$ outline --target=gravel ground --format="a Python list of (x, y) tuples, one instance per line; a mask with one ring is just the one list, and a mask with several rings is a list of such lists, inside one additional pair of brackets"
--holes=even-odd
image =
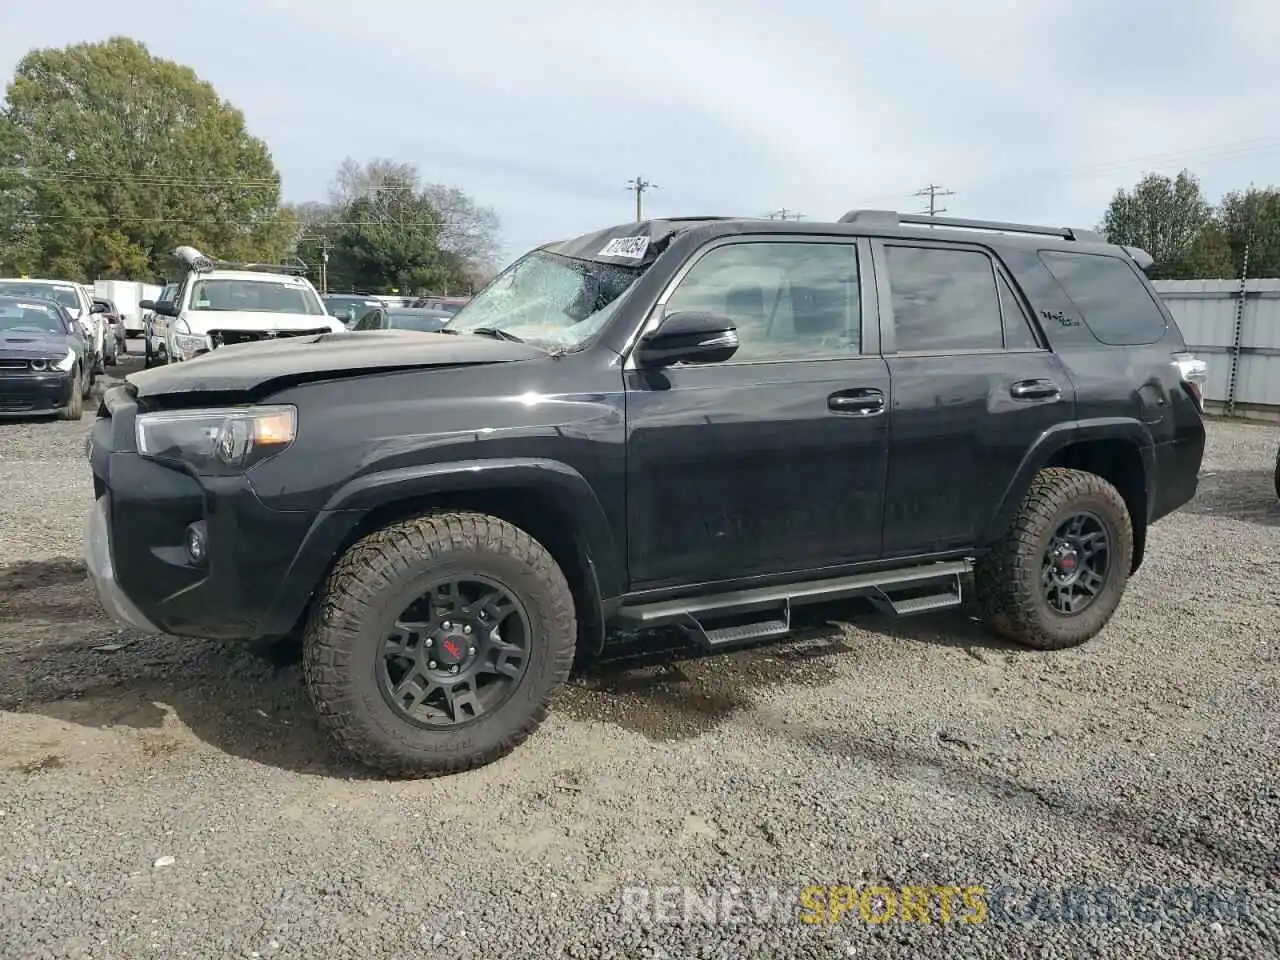
[[(855, 607), (829, 609), (794, 641), (733, 655), (599, 668), (570, 684), (543, 730), (508, 759), (478, 771), (432, 782), (385, 782), (336, 763), (313, 722), (293, 656), (250, 646), (203, 644), (117, 631), (98, 609), (77, 556), (91, 482), (80, 451), (90, 420), (0, 426), (0, 957), (386, 958), (403, 956), (684, 958), (957, 956), (1260, 957), (1280, 954), (1280, 713), (1277, 709), (1280, 508), (1269, 480), (1280, 429), (1214, 423), (1199, 498), (1153, 530), (1147, 560), (1109, 630), (1083, 649), (1046, 655), (1007, 648), (959, 615), (891, 622)], [(947, 924), (931, 899), (931, 922), (868, 922), (856, 897), (872, 886), (985, 887), (986, 920), (968, 924), (961, 896)], [(806, 923), (799, 889), (843, 887), (833, 899), (852, 905), (838, 922)], [(1074, 888), (1095, 892), (1085, 915), (1063, 909)], [(1102, 910), (1100, 887), (1112, 888), (1116, 915)], [(1195, 910), (1177, 909), (1189, 889), (1201, 895)], [(681, 888), (721, 899), (685, 903)], [(885, 903), (867, 900), (875, 920)]]

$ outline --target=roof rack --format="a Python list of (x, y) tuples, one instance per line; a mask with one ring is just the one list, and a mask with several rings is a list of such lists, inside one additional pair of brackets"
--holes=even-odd
[(1051, 227), (996, 221), (932, 216), (925, 214), (900, 214), (895, 211), (883, 210), (853, 210), (843, 215), (838, 222), (843, 223), (893, 227), (901, 225), (916, 225), (1050, 236), (1081, 242), (1106, 242), (1104, 237), (1092, 230), (1063, 227)]
[(295, 263), (275, 263), (226, 261), (206, 256), (192, 246), (178, 246), (174, 251), (174, 256), (186, 263), (191, 269), (199, 273), (205, 273), (217, 270), (239, 270), (296, 275), (305, 275), (307, 268), (305, 263), (295, 257)]

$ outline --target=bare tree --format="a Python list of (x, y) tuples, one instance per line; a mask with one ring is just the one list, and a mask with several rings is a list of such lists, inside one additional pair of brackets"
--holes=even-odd
[(363, 165), (348, 156), (340, 165), (330, 189), (329, 201), (335, 208), (344, 209), (356, 200), (368, 197), (375, 189), (388, 183), (412, 186), (416, 191), (420, 177), (413, 164), (399, 162), (384, 158), (376, 158)]
[(500, 256), (501, 248), (499, 236), (500, 220), (493, 209), (479, 205), (461, 189), (441, 184), (430, 184), (423, 189), (424, 196), (437, 213), (440, 221), (439, 244), (442, 249), (473, 265), (477, 273), (484, 274), (491, 270)]

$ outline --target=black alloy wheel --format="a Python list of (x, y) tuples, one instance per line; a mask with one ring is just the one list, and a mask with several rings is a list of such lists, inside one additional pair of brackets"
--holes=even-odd
[(407, 722), (431, 728), (454, 727), (470, 723), (504, 704), (528, 671), (531, 628), (528, 613), (509, 587), (491, 578), (472, 573), (433, 584), (398, 616), (379, 654), (378, 684), (389, 705)]

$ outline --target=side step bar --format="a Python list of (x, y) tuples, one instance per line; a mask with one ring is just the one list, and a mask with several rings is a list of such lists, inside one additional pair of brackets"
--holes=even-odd
[(878, 608), (899, 617), (960, 606), (963, 599), (962, 578), (973, 570), (970, 560), (958, 560), (915, 567), (679, 599), (626, 605), (616, 614), (615, 623), (624, 630), (636, 631), (663, 626), (677, 626), (704, 649), (721, 649), (790, 633), (792, 606), (865, 596)]

